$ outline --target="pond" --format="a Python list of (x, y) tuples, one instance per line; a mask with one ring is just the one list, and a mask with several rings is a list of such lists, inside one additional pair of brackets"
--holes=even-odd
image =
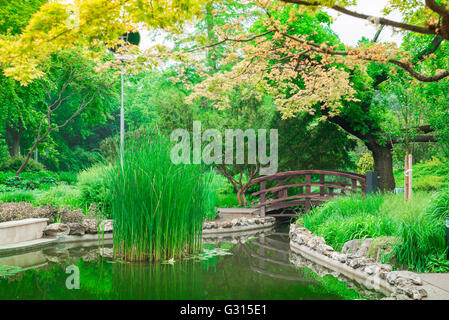
[[(9, 256), (0, 256), (0, 299), (14, 300), (21, 299), (61, 299), (150, 299), (191, 300), (202, 299), (309, 300), (321, 300), (366, 299), (367, 294), (363, 295), (347, 282), (340, 281), (331, 275), (319, 276), (307, 267), (296, 267), (290, 263), (291, 255), (289, 248), (288, 229), (283, 226), (274, 230), (240, 240), (232, 239), (206, 240), (203, 253), (189, 257), (181, 261), (169, 261), (162, 263), (130, 263), (112, 260), (112, 243), (105, 242), (100, 248), (98, 243), (59, 245), (35, 251)], [(73, 274), (73, 268), (65, 269), (73, 264), (79, 269), (79, 289), (68, 289), (67, 284), (74, 284), (67, 279)]]

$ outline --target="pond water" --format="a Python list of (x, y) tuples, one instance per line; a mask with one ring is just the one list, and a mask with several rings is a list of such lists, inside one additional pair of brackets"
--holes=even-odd
[[(291, 253), (289, 249), (288, 230), (284, 227), (242, 240), (230, 239), (205, 239), (204, 249), (203, 253), (178, 261), (152, 264), (146, 263), (130, 263), (112, 260), (112, 244), (107, 242), (99, 248), (98, 243), (61, 245), (11, 256), (0, 256), (0, 299), (136, 299), (228, 299), (297, 300), (312, 299), (316, 300), (365, 299), (363, 295), (352, 288), (347, 282), (340, 281), (331, 275), (320, 277), (307, 267), (295, 267), (290, 262)], [(66, 283), (68, 278), (73, 273), (66, 273), (66, 268), (73, 264), (79, 268), (79, 289), (68, 290)], [(69, 285), (75, 282), (68, 281)]]

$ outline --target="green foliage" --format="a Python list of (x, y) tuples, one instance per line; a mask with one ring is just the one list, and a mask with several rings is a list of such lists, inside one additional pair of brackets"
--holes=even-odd
[(21, 176), (16, 176), (14, 172), (0, 172), (0, 191), (14, 191), (18, 189), (23, 190), (34, 190), (36, 189), (47, 190), (56, 184), (58, 180), (58, 175), (54, 173), (46, 171), (42, 171), (38, 172), (26, 172), (20, 175)]
[[(444, 187), (449, 186), (449, 165), (446, 159), (442, 158), (442, 159), (434, 156), (431, 160), (421, 162), (413, 165), (413, 181), (412, 186), (414, 191), (437, 191)], [(394, 172), (396, 183), (399, 188), (404, 186), (404, 169), (396, 169)]]
[(291, 171), (313, 169), (353, 169), (355, 166), (350, 157), (350, 152), (355, 148), (356, 144), (354, 139), (350, 139), (348, 134), (336, 125), (329, 122), (318, 121), (314, 121), (313, 117), (305, 113), (296, 115), (297, 117), (289, 119), (282, 119), (280, 114), (276, 112), (276, 116), (271, 126), (279, 131), (279, 171)]
[(445, 225), (442, 220), (434, 219), (425, 214), (420, 214), (422, 215), (405, 217), (400, 223), (398, 235), (401, 240), (401, 244), (394, 247), (393, 252), (400, 264), (409, 266), (410, 269), (422, 272), (426, 271), (427, 261), (431, 255), (438, 254), (446, 250), (445, 239)]
[(204, 175), (204, 168), (198, 165), (176, 165), (171, 162), (170, 157), (171, 144), (169, 140), (155, 132), (151, 132), (146, 135), (132, 140), (127, 144), (124, 157), (124, 165), (122, 169), (119, 163), (115, 164), (110, 173), (111, 206), (114, 223), (114, 249), (117, 255), (127, 260), (147, 260), (154, 261), (180, 257), (189, 253), (197, 252), (201, 246), (202, 223), (210, 207), (211, 198), (208, 177)]
[(18, 1), (0, 0), (0, 34), (18, 34), (26, 27), (31, 16), (34, 13), (38, 10), (40, 6), (47, 2), (46, 0), (38, 0)]
[(69, 206), (75, 209), (81, 209), (88, 214), (90, 208), (83, 203), (81, 193), (78, 188), (66, 185), (59, 185), (43, 190), (18, 190), (14, 188), (12, 189), (2, 189), (0, 184), (0, 202), (26, 202), (31, 204), (34, 206), (42, 206), (51, 205), (57, 208), (61, 208)]
[(61, 171), (63, 172), (58, 172), (59, 181), (64, 182), (70, 185), (75, 185), (78, 181), (78, 177), (77, 173), (72, 171), (68, 172), (67, 172)]
[(36, 198), (36, 194), (32, 192), (28, 191), (18, 191), (4, 190), (8, 192), (0, 192), (0, 202), (26, 202), (30, 203), (34, 202)]
[(67, 171), (78, 172), (82, 170), (86, 169), (101, 161), (102, 159), (101, 155), (97, 152), (93, 151), (88, 151), (80, 146), (76, 146), (72, 148), (66, 146), (65, 141), (60, 141), (57, 147), (58, 149), (58, 155), (54, 157), (47, 158), (43, 158), (42, 161), (46, 166), (49, 170), (58, 171)]
[[(424, 192), (414, 193), (412, 199), (405, 203), (402, 195), (385, 194), (381, 195), (370, 195), (365, 198), (358, 196), (340, 198), (329, 202), (323, 206), (315, 209), (311, 214), (302, 218), (304, 226), (316, 234), (324, 237), (328, 243), (336, 249), (340, 251), (346, 241), (357, 239), (390, 237), (396, 239), (391, 254), (386, 259), (395, 259), (399, 265), (406, 266), (415, 271), (429, 271), (428, 266), (433, 256), (442, 254), (446, 251), (445, 238), (445, 228), (444, 217), (449, 217), (449, 200), (448, 191), (444, 191), (433, 197)], [(435, 261), (433, 260), (431, 267), (435, 269)]]
[(0, 164), (7, 162), (10, 156), (9, 154), (8, 147), (4, 140), (0, 140)]
[(97, 207), (104, 215), (109, 216), (111, 212), (111, 192), (110, 187), (107, 182), (107, 177), (112, 168), (113, 167), (101, 164), (96, 164), (90, 168), (82, 171), (78, 176), (78, 186), (81, 196), (81, 203), (82, 207), (89, 207), (90, 205), (95, 203)]
[(46, 191), (42, 192), (34, 193), (34, 199), (30, 202), (34, 205), (52, 205), (58, 208), (66, 206), (70, 206), (71, 208), (84, 210), (84, 212), (88, 213), (88, 208), (82, 200), (80, 189), (66, 185), (59, 185), (54, 187), (53, 187)]
[[(0, 164), (0, 170), (3, 171), (17, 171), (25, 160), (25, 157), (21, 156), (17, 156), (9, 159), (6, 161)], [(46, 170), (43, 164), (37, 162), (32, 159), (31, 158), (24, 169), (24, 172), (35, 172), (33, 173), (44, 171)]]
[(224, 208), (234, 208), (239, 206), (235, 193), (229, 193), (225, 194), (219, 193), (221, 194), (217, 194), (217, 207)]
[(427, 271), (433, 273), (449, 273), (449, 261), (447, 258), (447, 253), (446, 251), (439, 254), (432, 255), (428, 257), (426, 268)]
[(372, 153), (366, 153), (362, 155), (357, 164), (357, 172), (361, 174), (366, 175), (366, 173), (374, 171), (374, 160), (371, 154)]
[(417, 180), (417, 181), (413, 183), (413, 190), (418, 191), (430, 191), (428, 192), (434, 191), (438, 191), (443, 183), (444, 177), (432, 175), (428, 175), (430, 176), (424, 176), (418, 179)]
[(449, 218), (449, 189), (445, 189), (435, 194), (434, 194), (432, 198), (431, 202), (427, 210), (427, 213), (434, 219), (444, 219), (444, 220)]

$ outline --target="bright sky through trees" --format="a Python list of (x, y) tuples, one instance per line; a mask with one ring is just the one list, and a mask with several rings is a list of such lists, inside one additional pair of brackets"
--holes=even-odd
[[(326, 10), (332, 17), (337, 18), (330, 28), (335, 31), (346, 45), (353, 46), (357, 45), (357, 42), (364, 36), (372, 40), (378, 28), (375, 25), (363, 20), (346, 15), (337, 14), (335, 11), (327, 9), (329, 10)], [(353, 7), (355, 11), (376, 16), (381, 16), (381, 10), (386, 6), (387, 2), (386, 0), (359, 0), (357, 6)], [(389, 27), (384, 29), (379, 39), (380, 42), (392, 41), (400, 43), (402, 37), (399, 33), (394, 34), (392, 28)], [(396, 21), (401, 21), (401, 14), (394, 12), (388, 16), (388, 17)]]

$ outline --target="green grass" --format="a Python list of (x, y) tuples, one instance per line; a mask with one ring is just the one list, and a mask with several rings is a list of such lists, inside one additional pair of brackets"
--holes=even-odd
[(145, 260), (154, 261), (176, 258), (198, 251), (201, 247), (202, 225), (208, 210), (212, 209), (214, 200), (210, 185), (210, 175), (206, 174), (200, 165), (176, 165), (171, 162), (170, 157), (171, 144), (168, 139), (155, 133), (147, 133), (128, 142), (124, 157), (123, 170), (117, 162), (110, 174), (111, 206), (112, 216), (114, 220), (114, 250), (116, 255), (122, 259), (133, 261), (140, 261)]
[(17, 191), (5, 192), (1, 192), (0, 195), (0, 202), (26, 202), (33, 203), (36, 199), (36, 192), (30, 191), (25, 191), (19, 190)]
[(65, 185), (60, 185), (53, 187), (46, 192), (39, 191), (35, 192), (35, 200), (31, 202), (35, 205), (45, 205), (49, 204), (53, 205), (57, 207), (67, 206), (68, 205), (75, 209), (82, 209), (85, 211), (86, 207), (83, 204), (81, 197), (81, 193), (79, 189), (73, 186)]
[(440, 256), (446, 252), (445, 237), (445, 220), (449, 215), (449, 191), (442, 191), (439, 193), (415, 192), (410, 202), (405, 202), (402, 195), (385, 194), (381, 195), (357, 196), (339, 198), (329, 202), (322, 206), (315, 209), (308, 215), (300, 219), (304, 226), (316, 234), (325, 238), (327, 242), (337, 250), (341, 250), (345, 242), (355, 239), (393, 237), (398, 240), (394, 246), (390, 258), (394, 257), (400, 266), (407, 266), (414, 271), (426, 271), (430, 270), (431, 257)]
[(49, 204), (57, 207), (70, 206), (74, 209), (81, 209), (85, 212), (87, 212), (88, 207), (84, 206), (83, 203), (80, 190), (76, 187), (63, 184), (52, 187), (47, 190), (30, 190), (26, 191), (22, 190), (17, 190), (6, 192), (0, 192), (0, 202), (26, 202), (30, 203), (34, 206), (44, 206)]

